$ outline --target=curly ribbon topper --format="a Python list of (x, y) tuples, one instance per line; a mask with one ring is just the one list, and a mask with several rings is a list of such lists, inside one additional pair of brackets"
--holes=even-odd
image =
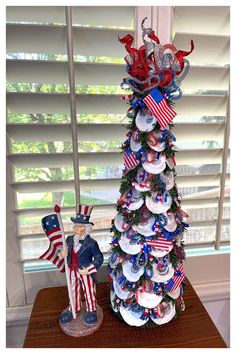
[[(126, 70), (130, 77), (123, 79), (122, 88), (125, 84), (130, 89), (137, 93), (144, 94), (148, 92), (153, 88), (157, 87), (162, 88), (166, 98), (173, 99), (178, 99), (182, 96), (182, 92), (179, 87), (182, 81), (189, 71), (189, 62), (184, 58), (193, 52), (194, 46), (193, 39), (190, 43), (191, 47), (190, 51), (177, 50), (174, 45), (169, 44), (161, 45), (159, 39), (151, 28), (145, 28), (144, 23), (147, 18), (144, 18), (141, 25), (142, 31), (143, 31), (142, 36), (144, 44), (138, 49), (132, 47), (134, 39), (132, 35), (128, 34), (121, 38), (117, 37), (121, 43), (125, 45), (125, 48), (128, 53), (125, 57), (126, 66)], [(144, 38), (147, 36), (149, 41)]]

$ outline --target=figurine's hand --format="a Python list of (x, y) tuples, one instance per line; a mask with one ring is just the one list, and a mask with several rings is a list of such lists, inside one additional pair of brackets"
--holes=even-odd
[(67, 258), (68, 254), (68, 249), (67, 248), (65, 249), (60, 252), (60, 256), (63, 258)]
[(78, 270), (81, 276), (82, 275), (87, 275), (88, 273), (88, 268), (84, 268), (86, 269), (78, 269)]

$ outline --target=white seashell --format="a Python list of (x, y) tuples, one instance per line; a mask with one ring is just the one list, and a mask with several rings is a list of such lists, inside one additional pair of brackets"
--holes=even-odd
[(126, 323), (132, 326), (136, 326), (138, 327), (144, 325), (149, 319), (149, 318), (142, 320), (144, 319), (140, 319), (141, 315), (142, 317), (142, 312), (136, 312), (132, 311), (132, 309), (125, 308), (122, 304), (120, 307), (120, 313), (122, 317)]
[(135, 189), (134, 188), (132, 192), (132, 196), (129, 206), (128, 204), (128, 209), (131, 210), (136, 210), (138, 209), (143, 205), (144, 201), (142, 197), (141, 197), (139, 192)]
[(174, 273), (174, 269), (170, 263), (168, 266), (168, 270), (166, 274), (160, 274), (158, 271), (158, 267), (156, 266), (153, 267), (153, 275), (151, 279), (152, 281), (157, 282), (166, 282), (173, 277)]
[(180, 295), (180, 288), (179, 286), (176, 290), (169, 292), (167, 292), (168, 295), (174, 299), (177, 299)]
[(138, 291), (137, 294), (137, 301), (139, 305), (149, 309), (154, 308), (162, 301), (163, 297), (161, 296), (159, 296), (153, 293), (149, 293), (145, 291), (141, 292), (142, 291)]
[(122, 263), (122, 267), (124, 276), (130, 281), (133, 282), (135, 282), (139, 280), (140, 276), (142, 276), (144, 272), (144, 267), (140, 267), (138, 271), (137, 272), (133, 272), (132, 269), (132, 263), (128, 261), (126, 261)]
[(165, 203), (160, 201), (156, 201), (155, 198), (157, 194), (157, 192), (152, 193), (151, 197), (150, 195), (149, 197), (147, 194), (145, 202), (148, 209), (153, 213), (158, 214), (166, 212), (170, 207), (172, 203), (172, 198), (167, 191), (167, 200)]
[(139, 142), (134, 141), (132, 137), (131, 136), (130, 144), (131, 150), (135, 152), (137, 152), (142, 148), (142, 144)]
[(162, 172), (165, 169), (166, 165), (166, 157), (167, 156), (163, 155), (158, 159), (157, 159), (152, 162), (144, 161), (146, 162), (142, 163), (143, 168), (148, 172), (154, 174), (158, 174)]
[(154, 247), (151, 248), (151, 250), (150, 254), (156, 258), (164, 257), (166, 255), (172, 250), (173, 246), (172, 244), (169, 248), (169, 250), (160, 250)]
[(139, 253), (140, 251), (141, 253), (142, 245), (140, 244), (131, 244), (126, 232), (124, 232), (121, 237), (119, 241), (118, 241), (120, 246), (122, 250), (128, 254), (134, 255)]
[(168, 221), (167, 220), (167, 225), (164, 226), (165, 229), (169, 232), (174, 232), (176, 230), (177, 226), (177, 225), (173, 212), (168, 212), (168, 215), (167, 213), (163, 214), (166, 216)]
[(122, 232), (126, 230), (131, 226), (125, 222), (123, 217), (122, 215), (118, 213), (115, 218), (114, 220), (114, 224), (118, 231)]
[(147, 144), (154, 150), (158, 152), (160, 152), (164, 150), (165, 148), (165, 142), (158, 142), (162, 136), (162, 133), (159, 131), (151, 131), (153, 132), (149, 132), (147, 136)]
[(113, 277), (113, 284), (114, 290), (116, 294), (120, 299), (125, 300), (128, 298), (129, 292), (130, 291), (124, 290), (123, 290), (117, 281), (116, 278)]
[(155, 220), (153, 217), (150, 217), (147, 222), (143, 223), (139, 223), (138, 225), (134, 225), (132, 226), (133, 230), (134, 230), (139, 233), (145, 236), (149, 236), (157, 234), (156, 233), (156, 232), (152, 230), (152, 225), (154, 224)]
[(135, 121), (137, 127), (140, 131), (144, 132), (148, 132), (153, 130), (155, 125), (157, 122), (156, 118), (152, 115), (151, 115), (142, 114), (142, 112), (140, 109), (136, 116)]
[(163, 171), (160, 176), (161, 176), (161, 178), (165, 184), (166, 186), (166, 190), (168, 191), (173, 188), (175, 183), (174, 176), (173, 172), (171, 171), (169, 171), (165, 173)]
[(157, 318), (155, 319), (152, 314), (151, 316), (150, 316), (153, 322), (154, 322), (159, 325), (161, 325), (167, 323), (174, 317), (176, 312), (175, 307), (175, 305), (171, 302), (167, 302), (169, 303), (166, 303), (169, 309), (167, 311), (166, 315), (162, 318)]

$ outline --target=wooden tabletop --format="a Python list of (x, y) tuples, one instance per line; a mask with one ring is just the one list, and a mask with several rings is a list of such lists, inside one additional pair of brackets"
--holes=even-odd
[(128, 326), (125, 322), (118, 319), (113, 313), (110, 307), (108, 283), (100, 283), (97, 288), (97, 299), (104, 312), (104, 320), (102, 325), (98, 331), (86, 337), (75, 338), (68, 336), (61, 331), (58, 321), (59, 316), (63, 309), (68, 305), (67, 287), (60, 287), (48, 288), (40, 290), (36, 297), (26, 335), (24, 344), (24, 348), (71, 348), (75, 347), (80, 348), (130, 348), (132, 347), (141, 348), (145, 347), (150, 348), (226, 348), (226, 345), (190, 283), (187, 282), (184, 294), (186, 310), (181, 313), (179, 317), (172, 320), (168, 323), (154, 328), (139, 328)]

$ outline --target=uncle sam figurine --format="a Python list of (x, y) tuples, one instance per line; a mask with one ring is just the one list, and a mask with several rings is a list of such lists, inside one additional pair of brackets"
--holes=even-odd
[[(91, 212), (93, 208), (92, 206), (83, 205), (79, 205), (77, 211), (76, 217), (70, 217), (74, 224), (74, 234), (67, 237), (66, 242), (66, 246), (60, 253), (61, 259), (67, 259), (71, 289), (71, 294), (75, 313), (77, 314), (80, 310), (82, 306), (81, 297), (81, 287), (84, 294), (86, 306), (84, 321), (86, 325), (95, 325), (97, 322), (97, 317), (96, 286), (97, 282), (96, 277), (96, 273), (103, 262), (103, 255), (99, 248), (98, 243), (90, 237), (93, 223), (89, 221)], [(69, 301), (69, 307), (60, 316), (61, 323), (64, 324), (71, 322), (73, 318), (72, 311), (71, 301)]]

